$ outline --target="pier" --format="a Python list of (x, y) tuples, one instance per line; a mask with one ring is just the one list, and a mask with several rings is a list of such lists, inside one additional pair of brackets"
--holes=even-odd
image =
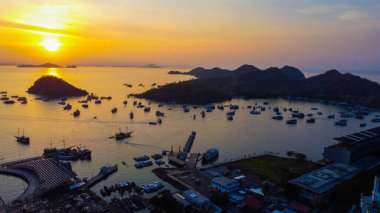
[(103, 167), (102, 168), (98, 175), (95, 176), (86, 182), (82, 187), (83, 188), (89, 188), (93, 186), (101, 181), (105, 179), (109, 176), (118, 171), (118, 166), (116, 165), (108, 167), (107, 168)]

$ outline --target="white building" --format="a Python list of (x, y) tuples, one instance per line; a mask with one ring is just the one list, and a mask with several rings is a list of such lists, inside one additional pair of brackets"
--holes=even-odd
[(221, 192), (224, 193), (229, 193), (238, 190), (240, 187), (239, 181), (231, 179), (224, 177), (217, 177), (219, 178), (214, 178), (211, 183), (211, 187), (217, 189)]

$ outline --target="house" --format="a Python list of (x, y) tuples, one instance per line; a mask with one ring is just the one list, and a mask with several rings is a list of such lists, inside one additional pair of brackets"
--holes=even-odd
[(217, 189), (221, 192), (224, 193), (230, 193), (239, 189), (240, 187), (239, 181), (225, 177), (217, 177), (212, 180), (211, 185), (212, 188)]
[(205, 209), (205, 210), (209, 209), (210, 205), (211, 205), (211, 201), (206, 197), (202, 195), (198, 192), (194, 190), (187, 190), (182, 192), (183, 195), (189, 203), (193, 204), (195, 206), (200, 209)]

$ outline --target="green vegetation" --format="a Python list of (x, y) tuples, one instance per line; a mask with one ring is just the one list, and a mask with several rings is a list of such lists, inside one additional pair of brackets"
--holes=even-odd
[(317, 168), (319, 166), (314, 163), (303, 159), (287, 158), (270, 155), (263, 155), (255, 157), (241, 160), (234, 162), (234, 165), (240, 169), (246, 174), (257, 174), (270, 179), (278, 183), (285, 185), (289, 180), (312, 170)]

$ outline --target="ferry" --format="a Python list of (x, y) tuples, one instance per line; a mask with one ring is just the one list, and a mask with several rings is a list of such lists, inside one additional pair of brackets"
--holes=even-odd
[(215, 162), (213, 161), (217, 160), (219, 154), (219, 150), (216, 148), (212, 148), (208, 150), (207, 151), (203, 156), (202, 159), (203, 164), (204, 163)]

